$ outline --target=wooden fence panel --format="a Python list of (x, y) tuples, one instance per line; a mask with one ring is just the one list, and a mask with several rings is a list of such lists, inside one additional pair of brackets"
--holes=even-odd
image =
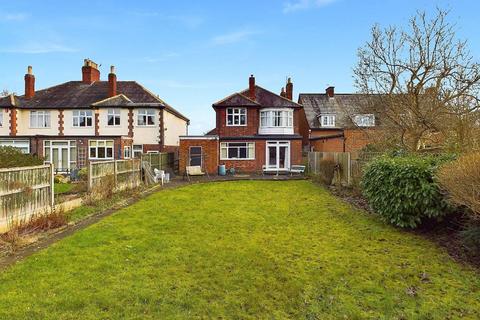
[(175, 166), (174, 153), (168, 153), (164, 152), (166, 153), (151, 153), (143, 154), (141, 158), (142, 160), (147, 162), (149, 163), (153, 171), (153, 169), (166, 170), (170, 169), (171, 170), (175, 170)]
[(132, 159), (130, 160), (116, 160), (106, 161), (90, 162), (89, 167), (88, 182), (89, 189), (90, 191), (99, 188), (111, 187), (116, 191), (138, 187), (141, 183), (141, 159)]
[(9, 168), (0, 169), (0, 231), (5, 231), (12, 223), (25, 221), (35, 214), (47, 213), (51, 210), (54, 204), (54, 192), (53, 169), (53, 165), (42, 165), (38, 166)]
[(351, 182), (351, 157), (350, 153), (346, 152), (309, 152), (307, 158), (308, 156), (308, 172), (312, 174), (317, 175), (321, 173), (323, 160), (329, 160), (333, 161), (336, 166), (336, 176), (341, 184), (349, 185)]

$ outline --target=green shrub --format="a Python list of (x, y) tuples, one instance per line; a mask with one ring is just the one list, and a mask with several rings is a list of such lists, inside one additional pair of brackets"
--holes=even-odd
[(88, 177), (88, 170), (85, 166), (84, 168), (80, 169), (78, 173), (78, 177), (80, 181), (87, 181)]
[(472, 254), (480, 254), (480, 225), (478, 221), (476, 221), (469, 223), (465, 228), (465, 229), (460, 232), (460, 235), (464, 246), (467, 251)]
[(43, 159), (33, 155), (27, 154), (22, 153), (19, 149), (12, 147), (0, 147), (0, 168), (20, 167), (27, 166), (41, 165), (45, 162)]
[(362, 182), (363, 193), (372, 208), (383, 217), (385, 221), (399, 227), (416, 228), (424, 219), (439, 217), (447, 213), (448, 206), (441, 192), (434, 176), (439, 163), (446, 161), (442, 158), (436, 158), (429, 156), (403, 156), (399, 157), (383, 156), (372, 161), (366, 168)]

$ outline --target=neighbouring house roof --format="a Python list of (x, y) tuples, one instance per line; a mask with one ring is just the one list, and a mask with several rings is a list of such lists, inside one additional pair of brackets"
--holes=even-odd
[(0, 107), (3, 108), (9, 108), (15, 106), (17, 102), (18, 103), (16, 98), (13, 93), (8, 95), (0, 98)]
[(334, 97), (328, 97), (327, 94), (309, 93), (299, 93), (299, 102), (304, 108), (305, 113), (310, 129), (328, 129), (328, 127), (321, 127), (319, 116), (322, 115), (335, 115), (335, 128), (338, 129), (354, 126), (351, 117), (356, 114), (368, 114), (372, 113), (369, 104), (370, 103), (366, 96), (362, 94), (339, 94), (335, 93)]
[(240, 92), (235, 93), (213, 104), (213, 107), (237, 107), (235, 106), (247, 107), (251, 106), (264, 108), (269, 107), (280, 107), (297, 108), (301, 108), (301, 105), (293, 101), (274, 93), (259, 86), (255, 84), (255, 100), (251, 99), (249, 95), (249, 90), (248, 88)]
[(13, 104), (8, 102), (9, 96), (0, 99), (0, 107), (16, 107), (22, 109), (42, 109), (46, 108), (59, 109), (72, 109), (109, 106), (136, 107), (146, 106), (155, 107), (163, 107), (170, 112), (187, 121), (190, 120), (151, 92), (135, 81), (117, 81), (117, 89), (118, 95), (108, 99), (109, 86), (108, 81), (96, 81), (91, 84), (88, 84), (81, 81), (70, 81), (55, 86), (40, 90), (35, 91), (35, 97), (26, 100), (24, 96), (15, 96), (15, 103)]

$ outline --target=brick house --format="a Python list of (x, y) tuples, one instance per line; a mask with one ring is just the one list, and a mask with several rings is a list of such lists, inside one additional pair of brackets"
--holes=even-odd
[(371, 110), (375, 109), (370, 105), (372, 99), (366, 99), (365, 95), (357, 94), (336, 94), (333, 87), (328, 87), (324, 93), (300, 93), (298, 101), (303, 107), (300, 123), (300, 131), (303, 137), (303, 145), (305, 150), (324, 152), (358, 152), (372, 141), (373, 136), (380, 133), (378, 116)]
[(300, 133), (300, 111), (303, 107), (292, 100), (293, 94), (293, 84), (289, 79), (286, 86), (286, 90), (279, 95), (265, 89), (255, 84), (255, 79), (252, 74), (249, 79), (249, 87), (244, 90), (230, 95), (212, 105), (216, 115), (216, 127), (204, 136), (180, 136), (179, 168), (183, 173), (188, 165), (200, 165), (205, 170), (212, 174), (217, 172), (218, 165), (224, 164), (227, 169), (233, 168), (238, 172), (260, 172), (265, 164), (270, 170), (288, 171), (291, 165), (302, 163), (302, 137)]
[(12, 95), (0, 98), (0, 146), (14, 146), (26, 153), (35, 154), (45, 158), (46, 162), (53, 162), (58, 171), (65, 172), (77, 167), (83, 167), (89, 161), (130, 158), (141, 153), (178, 150), (179, 136), (187, 134), (189, 119), (135, 81), (118, 81), (112, 65), (107, 81), (101, 81), (98, 65), (90, 60), (86, 59), (82, 68), (82, 80), (66, 82), (43, 90), (35, 91), (35, 77), (30, 66), (25, 77), (25, 94), (20, 96)]

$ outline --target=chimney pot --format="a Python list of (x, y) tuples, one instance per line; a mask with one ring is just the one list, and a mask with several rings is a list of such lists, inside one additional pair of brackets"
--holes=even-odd
[(84, 65), (82, 68), (82, 82), (86, 83), (87, 84), (91, 84), (96, 81), (100, 81), (100, 72), (98, 69), (98, 64), (89, 59), (84, 59)]
[(280, 96), (285, 97), (286, 97), (286, 94), (284, 86), (283, 88), (282, 86)]
[(255, 78), (252, 73), (249, 79), (249, 93), (250, 99), (254, 100), (256, 99), (255, 94)]
[(287, 79), (286, 90), (286, 98), (290, 100), (293, 100), (293, 83), (291, 82), (291, 78), (289, 78)]
[(35, 77), (33, 74), (32, 66), (28, 66), (27, 71), (27, 73), (24, 78), (25, 80), (25, 97), (26, 99), (30, 99), (34, 97), (35, 93)]
[(329, 86), (326, 90), (326, 93), (329, 98), (333, 98), (334, 96), (334, 88), (333, 86)]
[(113, 96), (117, 95), (117, 80), (115, 72), (115, 67), (113, 66), (110, 67), (110, 72), (108, 76), (109, 90), (109, 97), (113, 97)]

